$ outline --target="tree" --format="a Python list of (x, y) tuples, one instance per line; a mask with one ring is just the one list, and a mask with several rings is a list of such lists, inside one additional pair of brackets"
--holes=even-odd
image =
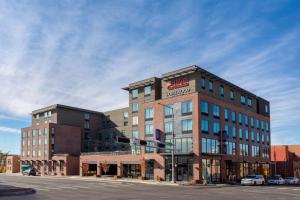
[(9, 153), (10, 152), (5, 153), (0, 150), (0, 173), (1, 173), (5, 172), (6, 164), (6, 160)]
[(105, 174), (106, 176), (106, 174), (109, 170), (110, 166), (107, 161), (103, 161), (105, 162), (101, 164), (102, 170), (103, 170)]

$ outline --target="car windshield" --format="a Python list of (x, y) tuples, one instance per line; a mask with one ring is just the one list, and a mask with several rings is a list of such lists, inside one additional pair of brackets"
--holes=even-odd
[(252, 179), (257, 177), (254, 175), (248, 175), (250, 176), (246, 176), (246, 178), (249, 178)]
[(277, 180), (280, 178), (278, 177), (273, 177), (270, 179)]
[(287, 179), (294, 179), (294, 177), (287, 177)]

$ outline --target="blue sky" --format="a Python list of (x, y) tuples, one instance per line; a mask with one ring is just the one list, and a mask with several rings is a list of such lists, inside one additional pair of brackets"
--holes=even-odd
[(15, 153), (19, 153), (20, 139), (20, 128), (30, 126), (30, 112), (35, 109), (57, 103), (104, 111), (129, 105), (126, 92), (119, 89), (129, 83), (170, 71), (180, 67), (196, 64), (270, 101), (271, 105), (271, 138), (273, 144), (300, 144), (300, 1), (236, 1), (191, 1), (187, 0), (171, 1), (66, 1), (26, 1), (0, 0), (0, 147), (0, 148)]

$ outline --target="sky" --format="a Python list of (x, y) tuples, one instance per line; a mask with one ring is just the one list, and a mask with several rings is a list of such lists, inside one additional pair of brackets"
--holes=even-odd
[(105, 111), (128, 106), (128, 93), (120, 89), (130, 83), (194, 64), (199, 66), (249, 91), (270, 101), (271, 119), (271, 144), (300, 144), (300, 0), (259, 1), (217, 0), (200, 1), (184, 0), (162, 1), (150, 0), (106, 1), (54, 0), (50, 1), (0, 0), (0, 150), (20, 153), (20, 128), (30, 126), (30, 114), (32, 110), (58, 103), (100, 111)]

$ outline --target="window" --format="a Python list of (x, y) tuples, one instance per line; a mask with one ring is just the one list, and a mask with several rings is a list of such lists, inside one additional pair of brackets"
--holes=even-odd
[(235, 138), (236, 138), (236, 130), (235, 126), (232, 126), (232, 137)]
[(153, 136), (154, 131), (153, 126), (153, 124), (146, 124), (145, 127), (145, 135), (146, 137)]
[(47, 142), (47, 137), (44, 137), (44, 143), (46, 146)]
[(248, 152), (248, 145), (246, 144), (240, 144), (240, 155), (243, 156), (248, 156), (249, 155)]
[(164, 106), (164, 116), (167, 117), (168, 116), (172, 116), (173, 114), (173, 105), (171, 104)]
[(265, 105), (265, 113), (269, 113), (269, 106), (267, 105)]
[(128, 120), (128, 115), (129, 117), (128, 112), (124, 112), (123, 114), (123, 118), (124, 120)]
[(246, 102), (245, 96), (241, 95), (240, 98), (241, 103), (243, 104), (247, 103)]
[(252, 100), (253, 99), (249, 98), (247, 100), (248, 107), (252, 107)]
[(205, 119), (202, 119), (201, 122), (201, 128), (202, 132), (208, 133), (209, 131), (209, 121)]
[(258, 131), (256, 134), (256, 139), (258, 143), (260, 140), (260, 135)]
[(260, 127), (260, 122), (257, 118), (256, 120), (256, 128), (259, 129)]
[(245, 130), (245, 138), (247, 142), (249, 139), (249, 134), (248, 130)]
[(135, 131), (132, 131), (132, 138), (134, 139), (138, 139), (139, 137), (139, 132), (137, 130), (133, 130)]
[(234, 98), (234, 93), (232, 89), (230, 92), (230, 99), (233, 100)]
[(193, 112), (192, 111), (192, 101), (184, 101), (186, 102), (182, 102), (181, 106), (181, 110), (182, 114), (189, 113)]
[(47, 128), (44, 128), (44, 135), (46, 135), (48, 131), (47, 132)]
[(164, 132), (167, 133), (172, 133), (173, 131), (173, 122), (172, 121), (168, 121), (164, 123)]
[(236, 143), (235, 142), (231, 142), (227, 141), (226, 144), (226, 154), (231, 155), (235, 155), (236, 153)]
[(145, 109), (144, 113), (145, 115), (145, 119), (148, 120), (152, 120), (154, 116), (154, 112), (153, 108), (147, 108), (149, 109)]
[(220, 95), (223, 96), (224, 96), (224, 86), (221, 85), (220, 88)]
[(145, 86), (144, 89), (144, 93), (145, 97), (146, 95), (150, 95), (151, 93), (151, 86)]
[(209, 83), (209, 89), (212, 93), (213, 89), (213, 81), (210, 80)]
[(154, 142), (152, 141), (147, 141), (146, 147), (145, 150), (146, 153), (154, 153), (156, 148)]
[(40, 136), (42, 133), (41, 129), (38, 129), (38, 135)]
[(182, 132), (192, 132), (192, 119), (186, 119), (181, 121), (182, 123), (181, 122), (182, 126)]
[(32, 137), (36, 136), (35, 135), (35, 130), (32, 130)]
[(257, 146), (253, 145), (252, 148), (252, 157), (259, 157), (259, 146)]
[(86, 120), (90, 120), (90, 113), (84, 113), (84, 119)]
[(261, 139), (264, 144), (265, 138), (265, 136), (263, 132), (261, 134)]
[(90, 129), (90, 125), (89, 121), (84, 121), (84, 128), (86, 129)]
[(204, 101), (201, 101), (201, 113), (204, 114), (208, 114), (208, 102)]
[(48, 111), (48, 117), (51, 117), (52, 113), (51, 111)]
[(266, 131), (269, 131), (269, 123), (267, 122), (265, 123), (266, 129)]
[(239, 124), (242, 124), (242, 115), (243, 114), (239, 113)]
[(30, 130), (28, 130), (27, 132), (27, 136), (29, 139), (31, 132), (30, 134)]
[(213, 105), (213, 116), (216, 117), (220, 117), (220, 107), (216, 105)]
[(38, 141), (38, 145), (41, 145), (41, 138), (39, 136)]
[(46, 111), (44, 114), (45, 119), (48, 115), (48, 113)]
[(255, 140), (255, 135), (253, 130), (251, 130), (251, 139), (253, 143)]
[(244, 116), (245, 125), (248, 126), (248, 117), (249, 116), (245, 115)]
[(220, 123), (218, 122), (213, 122), (213, 133), (216, 134), (220, 134)]
[(204, 77), (201, 77), (201, 88), (205, 89), (206, 82)]
[(254, 127), (254, 118), (252, 116), (250, 120), (251, 127)]
[(39, 119), (39, 114), (36, 114), (36, 119)]
[(232, 121), (234, 124), (236, 121), (236, 113), (234, 112), (231, 113)]
[(133, 91), (132, 89), (132, 98), (137, 98), (138, 96), (138, 89), (134, 89)]
[[(192, 138), (190, 137), (186, 137), (184, 138), (175, 138), (175, 152), (178, 153), (189, 153), (193, 151), (193, 145)], [(171, 152), (172, 144), (171, 140), (165, 140), (166, 146), (166, 152)]]
[(226, 121), (227, 119), (227, 122), (229, 118), (228, 109), (224, 109), (224, 115)]
[(239, 137), (241, 141), (243, 138), (243, 132), (242, 128), (239, 128)]
[(228, 138), (229, 134), (229, 128), (228, 124), (225, 124), (225, 127), (224, 127), (226, 135), (226, 138)]
[(133, 102), (132, 105), (132, 112), (138, 112), (139, 106), (139, 104), (135, 102)]
[(133, 120), (132, 125), (138, 125), (138, 116), (134, 116), (133, 118), (132, 116), (132, 122)]
[(35, 144), (35, 139), (33, 138), (32, 143), (33, 147)]
[(221, 153), (220, 152), (220, 142), (217, 140), (206, 138), (203, 137), (202, 140), (202, 153), (215, 154)]
[(263, 131), (265, 127), (264, 126), (264, 121), (261, 121), (261, 128)]

